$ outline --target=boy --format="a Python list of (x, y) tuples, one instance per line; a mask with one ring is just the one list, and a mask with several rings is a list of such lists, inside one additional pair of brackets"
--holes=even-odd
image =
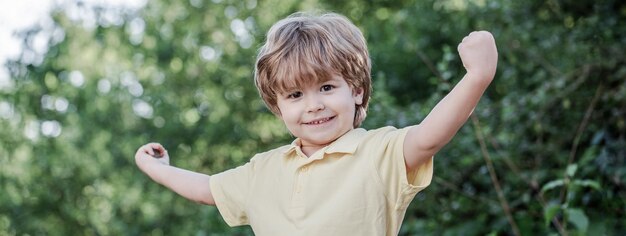
[(256, 64), (255, 83), (263, 100), (272, 112), (283, 121), (290, 132), (296, 139), (290, 144), (256, 155), (245, 165), (211, 176), (185, 170), (170, 166), (167, 151), (158, 143), (148, 143), (137, 150), (135, 160), (139, 168), (154, 180), (190, 200), (209, 205), (215, 205), (228, 225), (233, 226), (250, 224), (256, 235), (397, 235), (408, 205), (416, 194), (430, 184), (433, 168), (432, 158), (454, 135), (467, 119), (496, 73), (497, 51), (492, 35), (484, 31), (471, 33), (459, 44), (458, 50), (467, 73), (448, 95), (441, 100), (421, 124), (399, 129), (388, 127), (367, 131), (358, 127), (365, 117), (370, 93), (370, 61), (365, 40), (359, 29), (343, 16), (332, 14), (318, 16), (295, 14), (276, 23), (268, 32), (266, 42), (260, 49)]

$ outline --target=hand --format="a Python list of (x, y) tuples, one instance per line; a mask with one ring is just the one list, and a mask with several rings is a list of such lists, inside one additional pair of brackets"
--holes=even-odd
[(148, 173), (150, 170), (150, 166), (157, 164), (162, 165), (169, 165), (169, 156), (167, 151), (161, 144), (157, 143), (148, 143), (148, 144), (141, 146), (137, 151), (135, 155), (135, 161), (137, 165), (143, 172)]
[(498, 54), (494, 38), (491, 33), (484, 31), (475, 31), (466, 36), (458, 46), (458, 51), (464, 66), (468, 73), (488, 80), (490, 82), (495, 75), (497, 64)]

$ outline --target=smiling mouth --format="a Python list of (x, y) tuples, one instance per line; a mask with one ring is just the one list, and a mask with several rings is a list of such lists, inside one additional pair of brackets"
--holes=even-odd
[(329, 117), (315, 120), (310, 122), (305, 123), (303, 124), (310, 125), (316, 125), (325, 123), (335, 118), (335, 116), (331, 116), (333, 117)]

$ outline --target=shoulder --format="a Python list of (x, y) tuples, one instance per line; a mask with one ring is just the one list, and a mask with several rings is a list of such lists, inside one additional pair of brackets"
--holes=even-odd
[(286, 144), (288, 145), (285, 145), (278, 147), (265, 151), (257, 153), (253, 158), (264, 158), (264, 157), (276, 155), (281, 154), (286, 152), (290, 149), (292, 145), (290, 144)]
[(386, 126), (384, 127), (383, 127), (367, 131), (364, 136), (363, 142), (379, 142), (384, 140), (388, 140), (396, 138), (400, 138), (403, 139), (406, 134), (408, 130), (408, 127), (399, 129), (395, 127), (391, 126)]
[(371, 135), (382, 134), (396, 131), (399, 129), (393, 126), (383, 126), (385, 127), (375, 128), (377, 129), (368, 130), (368, 134), (369, 132)]
[(390, 126), (387, 126), (367, 131), (363, 133), (361, 138), (358, 142), (357, 155), (377, 156), (382, 157), (390, 154), (395, 155), (403, 156), (399, 150), (403, 150), (404, 140), (407, 134), (408, 128), (398, 128)]
[(284, 158), (284, 152), (288, 151), (290, 145), (285, 145), (280, 147), (269, 150), (264, 152), (258, 153), (248, 160), (248, 162), (244, 164), (224, 171), (211, 176), (239, 173), (256, 174), (260, 171), (279, 168)]
[(287, 152), (291, 149), (292, 145), (284, 145), (279, 147), (262, 152), (256, 154), (250, 159), (250, 163), (258, 164), (265, 163), (277, 160), (277, 158), (280, 158), (284, 156), (286, 152)]

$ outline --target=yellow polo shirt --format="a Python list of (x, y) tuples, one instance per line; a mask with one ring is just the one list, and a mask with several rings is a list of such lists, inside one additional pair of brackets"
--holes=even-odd
[(256, 155), (245, 165), (211, 176), (210, 187), (218, 209), (226, 223), (231, 226), (250, 225), (257, 236), (301, 235), (397, 235), (409, 204), (416, 194), (430, 184), (433, 171), (432, 159), (407, 175), (403, 154), (403, 144), (408, 128), (398, 129), (391, 127), (386, 127), (369, 131), (358, 128), (350, 131), (331, 144), (307, 158), (299, 148), (299, 138), (289, 145)]

